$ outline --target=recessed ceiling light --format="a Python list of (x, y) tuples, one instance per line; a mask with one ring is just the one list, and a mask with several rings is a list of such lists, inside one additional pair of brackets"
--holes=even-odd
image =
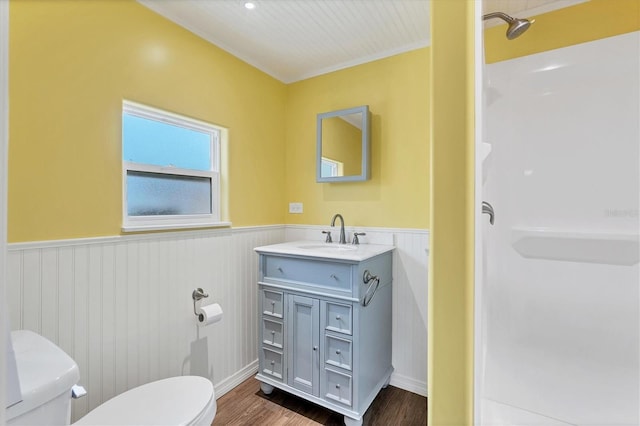
[(251, 10), (255, 9), (256, 6), (255, 3), (251, 2), (245, 2), (244, 5), (245, 8)]

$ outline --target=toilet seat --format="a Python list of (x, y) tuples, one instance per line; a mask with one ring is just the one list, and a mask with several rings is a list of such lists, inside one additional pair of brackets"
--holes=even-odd
[(216, 403), (212, 382), (205, 378), (196, 376), (178, 376), (152, 382), (129, 390), (115, 397), (94, 409), (73, 425), (150, 425), (211, 425), (216, 412)]

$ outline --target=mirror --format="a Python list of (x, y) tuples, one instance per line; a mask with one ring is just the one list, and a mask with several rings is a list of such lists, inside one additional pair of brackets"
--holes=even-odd
[(317, 114), (317, 182), (344, 182), (363, 181), (369, 179), (370, 175), (370, 117), (368, 105)]

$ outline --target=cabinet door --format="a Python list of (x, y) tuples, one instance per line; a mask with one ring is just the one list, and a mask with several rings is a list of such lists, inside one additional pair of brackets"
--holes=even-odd
[(288, 328), (288, 345), (289, 349), (288, 366), (288, 385), (317, 397), (319, 393), (319, 300), (295, 295), (288, 295), (288, 304), (289, 316), (287, 320)]

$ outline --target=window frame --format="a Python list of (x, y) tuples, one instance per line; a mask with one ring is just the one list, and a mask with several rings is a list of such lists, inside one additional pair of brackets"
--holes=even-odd
[(329, 165), (333, 170), (334, 168), (336, 173), (335, 175), (327, 176), (322, 176), (325, 177), (343, 177), (344, 175), (344, 163), (324, 156), (322, 156), (321, 159), (321, 166), (325, 164)]
[[(231, 226), (230, 222), (222, 221), (220, 216), (222, 199), (221, 194), (220, 158), (221, 140), (225, 129), (215, 125), (134, 102), (123, 100), (121, 118), (126, 114), (211, 135), (210, 158), (211, 169), (206, 171), (169, 166), (160, 166), (149, 164), (132, 162), (124, 159), (124, 126), (122, 125), (121, 139), (122, 179), (122, 200), (123, 204), (122, 231), (129, 232), (172, 229), (214, 227)], [(211, 185), (211, 214), (160, 215), (129, 216), (128, 207), (127, 177), (129, 172), (135, 172), (150, 173), (167, 176), (184, 176), (210, 179)]]

